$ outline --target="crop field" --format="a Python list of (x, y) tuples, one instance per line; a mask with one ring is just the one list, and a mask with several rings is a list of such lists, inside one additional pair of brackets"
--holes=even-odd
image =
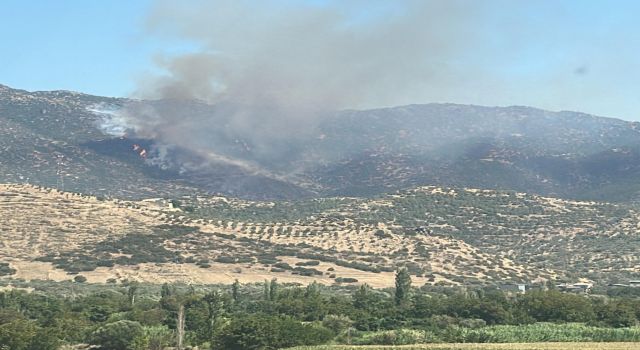
[(394, 349), (413, 350), (441, 350), (458, 349), (463, 350), (468, 349), (491, 350), (500, 350), (504, 349), (515, 350), (571, 350), (575, 349), (586, 350), (633, 350), (640, 349), (640, 343), (628, 342), (576, 342), (572, 343), (564, 342), (557, 342), (555, 343), (511, 343), (489, 344), (485, 343), (481, 344), (475, 343), (453, 344), (429, 344), (396, 346), (351, 346), (347, 345), (331, 346), (296, 347), (288, 350), (390, 350)]

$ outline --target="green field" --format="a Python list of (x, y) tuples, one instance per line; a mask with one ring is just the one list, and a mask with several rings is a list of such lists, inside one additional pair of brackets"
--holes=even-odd
[(574, 349), (587, 350), (597, 350), (601, 349), (612, 350), (632, 350), (640, 349), (640, 343), (626, 342), (583, 342), (569, 343), (565, 342), (561, 343), (512, 343), (490, 344), (467, 343), (463, 344), (428, 344), (400, 346), (353, 346), (343, 345), (331, 346), (299, 347), (293, 348), (288, 350), (366, 350), (389, 350), (393, 349), (416, 350), (441, 350), (458, 349), (462, 350), (467, 349), (496, 350), (506, 349), (513, 350), (570, 350)]

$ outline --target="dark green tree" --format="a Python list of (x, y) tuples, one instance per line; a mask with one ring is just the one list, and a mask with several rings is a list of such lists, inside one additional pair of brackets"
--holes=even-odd
[(408, 269), (403, 267), (398, 269), (395, 276), (395, 305), (400, 306), (406, 305), (408, 301), (410, 296), (411, 284), (411, 278)]
[(38, 328), (34, 322), (21, 318), (17, 318), (10, 322), (0, 325), (0, 349), (3, 349), (3, 346), (11, 350), (28, 350), (31, 342), (36, 335)]
[(165, 283), (164, 283), (161, 288), (161, 298), (167, 298), (175, 294), (175, 289), (170, 286), (169, 284)]
[(279, 290), (279, 286), (276, 278), (273, 278), (270, 283), (269, 286), (269, 300), (274, 301), (277, 299), (278, 294)]
[(241, 286), (237, 278), (232, 285), (232, 298), (235, 303), (239, 302), (240, 294), (240, 288)]
[(228, 302), (228, 295), (226, 297), (217, 291), (213, 291), (206, 294), (202, 299), (206, 302), (207, 308), (207, 339), (212, 340), (215, 331), (221, 323), (223, 317), (226, 312), (226, 306)]
[(239, 317), (235, 318), (226, 326), (216, 333), (215, 344), (218, 348), (229, 350), (263, 349), (267, 350), (284, 348), (303, 345), (316, 345), (325, 343), (332, 339), (333, 335), (332, 331), (321, 326), (305, 324), (290, 318), (285, 318), (273, 316), (253, 315), (254, 316)]
[(135, 301), (136, 293), (139, 287), (139, 286), (138, 282), (132, 282), (129, 286), (127, 290), (127, 294), (130, 306), (134, 307)]
[(100, 349), (107, 350), (129, 350), (134, 341), (137, 337), (143, 336), (143, 328), (140, 323), (126, 320), (122, 320), (111, 323), (108, 323), (94, 331), (90, 336), (90, 344), (100, 346)]

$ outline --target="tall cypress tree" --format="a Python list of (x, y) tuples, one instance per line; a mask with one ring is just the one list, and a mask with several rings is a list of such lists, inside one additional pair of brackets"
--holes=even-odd
[(395, 282), (395, 302), (397, 306), (404, 305), (408, 301), (410, 292), (411, 284), (411, 280), (410, 275), (407, 269), (403, 267), (404, 268), (400, 268), (396, 271)]
[(238, 302), (239, 301), (240, 291), (240, 284), (237, 278), (232, 285), (232, 298), (234, 302)]

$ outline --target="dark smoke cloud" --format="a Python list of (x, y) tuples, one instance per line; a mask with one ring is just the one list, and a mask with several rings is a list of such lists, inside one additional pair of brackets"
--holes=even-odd
[[(135, 95), (142, 99), (197, 100), (215, 106), (210, 112), (194, 113), (189, 109), (169, 108), (165, 105), (137, 103), (120, 113), (138, 136), (153, 138), (158, 142), (200, 152), (212, 160), (240, 164), (256, 171), (275, 159), (305, 157), (288, 148), (289, 140), (313, 137), (317, 123), (338, 109), (393, 105), (429, 95), (429, 91), (454, 88), (457, 83), (464, 80), (465, 71), (456, 66), (457, 57), (470, 54), (479, 43), (474, 14), (480, 10), (474, 1), (330, 1), (320, 5), (302, 1), (264, 1), (228, 0), (224, 1), (156, 1), (148, 18), (148, 29), (155, 35), (181, 39), (199, 46), (199, 50), (180, 55), (160, 56), (156, 61), (165, 74), (143, 78)], [(246, 154), (223, 152), (221, 139), (244, 143)]]

